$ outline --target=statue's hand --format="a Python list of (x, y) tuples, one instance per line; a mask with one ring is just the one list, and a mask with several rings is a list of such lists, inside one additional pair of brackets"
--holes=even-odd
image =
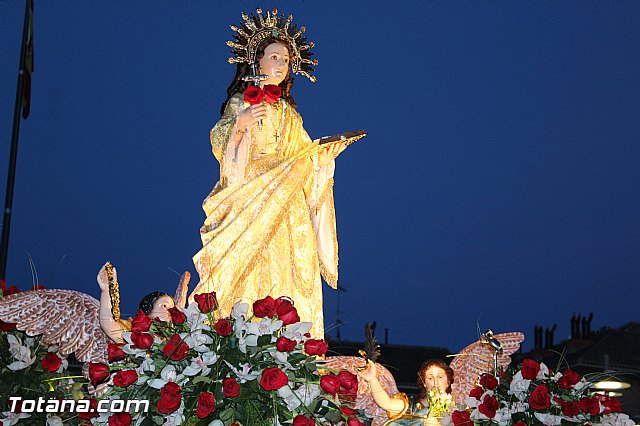
[(367, 366), (367, 368), (363, 370), (358, 369), (358, 370), (357, 374), (364, 380), (368, 382), (372, 380), (377, 378), (377, 369), (375, 363), (370, 360), (366, 360)]
[(326, 146), (321, 146), (318, 155), (318, 163), (321, 167), (327, 165), (339, 155), (340, 153), (346, 149), (346, 145), (343, 143), (331, 143)]
[(242, 132), (246, 131), (248, 127), (254, 124), (260, 120), (266, 117), (267, 104), (262, 104), (252, 105), (243, 110), (238, 116), (236, 126), (239, 131)]
[[(109, 284), (108, 275), (106, 270), (107, 264), (110, 262), (108, 262), (103, 265), (98, 274), (97, 279), (98, 284), (102, 292), (103, 291), (109, 291)], [(113, 269), (113, 277), (116, 282), (117, 280), (117, 272), (114, 266)]]

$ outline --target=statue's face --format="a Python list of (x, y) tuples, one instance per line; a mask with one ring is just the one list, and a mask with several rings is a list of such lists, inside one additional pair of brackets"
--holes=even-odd
[(171, 316), (167, 310), (175, 306), (173, 299), (169, 296), (162, 296), (154, 302), (152, 311), (150, 312), (149, 317), (153, 319), (157, 317), (161, 320), (167, 322), (171, 320)]
[(281, 83), (286, 77), (289, 70), (289, 66), (290, 58), (288, 48), (284, 45), (280, 43), (272, 43), (265, 48), (264, 55), (259, 61), (260, 67), (260, 73), (268, 75), (268, 79), (262, 81), (262, 85), (270, 84), (277, 85)]
[(425, 371), (423, 379), (426, 387), (429, 390), (436, 388), (444, 393), (449, 385), (446, 373), (442, 368), (436, 366), (432, 366)]

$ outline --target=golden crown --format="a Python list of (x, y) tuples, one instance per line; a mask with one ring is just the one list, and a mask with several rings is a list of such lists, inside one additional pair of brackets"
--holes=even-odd
[(316, 45), (312, 42), (307, 42), (307, 38), (303, 35), (306, 30), (304, 26), (299, 28), (292, 22), (293, 18), (290, 14), (286, 19), (284, 15), (278, 15), (278, 10), (274, 8), (264, 16), (261, 9), (257, 7), (255, 16), (242, 13), (243, 22), (241, 22), (239, 27), (234, 25), (230, 26), (234, 33), (234, 41), (228, 41), (227, 45), (233, 48), (234, 57), (229, 58), (229, 63), (241, 63), (254, 64), (256, 60), (257, 48), (262, 41), (268, 38), (275, 38), (284, 42), (289, 46), (291, 56), (290, 61), (292, 72), (303, 75), (315, 82), (316, 78), (310, 74), (318, 63), (317, 59), (311, 59), (313, 53), (309, 50)]

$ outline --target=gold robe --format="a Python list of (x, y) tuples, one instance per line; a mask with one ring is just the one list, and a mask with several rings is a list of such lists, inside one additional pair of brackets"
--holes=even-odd
[(236, 148), (230, 142), (236, 130), (235, 123), (241, 109), (246, 107), (241, 94), (236, 94), (229, 101), (222, 117), (210, 133), (213, 153), (220, 163), (220, 180), (202, 204), (207, 217), (201, 229), (203, 248), (192, 258), (201, 279), (193, 294), (216, 291), (222, 315), (227, 316), (235, 302), (251, 303), (268, 295), (274, 297), (287, 296), (293, 299), (301, 320), (314, 323), (310, 334), (321, 339), (324, 331), (321, 274), (333, 289), (337, 287), (337, 245), (333, 189), (334, 162), (322, 166), (318, 164), (318, 143), (312, 141), (303, 127), (300, 115), (283, 100), (268, 107), (261, 131), (257, 123), (249, 128)]

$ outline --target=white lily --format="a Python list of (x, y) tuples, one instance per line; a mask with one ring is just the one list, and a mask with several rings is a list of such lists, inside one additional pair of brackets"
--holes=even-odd
[(562, 417), (563, 416), (558, 416), (548, 413), (542, 413), (536, 412), (534, 414), (537, 420), (538, 419), (543, 425), (548, 426), (552, 426), (561, 425)]
[(9, 345), (9, 353), (17, 360), (6, 366), (13, 371), (18, 371), (23, 369), (31, 365), (35, 362), (36, 358), (35, 356), (31, 357), (31, 351), (27, 345), (23, 345), (21, 340), (12, 334), (8, 334), (7, 338)]
[(245, 341), (247, 346), (252, 346), (254, 347), (258, 345), (257, 341), (259, 336), (266, 335), (271, 335), (282, 327), (283, 322), (281, 320), (277, 320), (272, 322), (271, 319), (263, 318), (261, 321), (257, 322), (246, 323), (247, 336), (245, 336)]
[(236, 302), (233, 307), (231, 312), (231, 316), (232, 318), (237, 320), (241, 318), (245, 321), (247, 320), (248, 316), (249, 305), (245, 303), (237, 302)]
[(191, 334), (186, 335), (181, 334), (181, 336), (187, 345), (192, 348), (198, 352), (205, 352), (209, 351), (209, 345), (213, 343), (213, 339), (210, 335), (204, 334), (201, 330), (191, 331)]
[(239, 364), (240, 369), (235, 368), (235, 367), (225, 360), (225, 362), (238, 378), (240, 383), (244, 383), (255, 379), (261, 374), (258, 372), (251, 372), (252, 367), (249, 363)]
[(27, 413), (15, 413), (8, 411), (6, 412), (2, 412), (2, 414), (4, 418), (0, 418), (0, 423), (1, 421), (2, 426), (12, 426), (16, 424), (21, 419), (25, 419), (31, 417), (31, 415)]
[(182, 371), (185, 376), (194, 376), (200, 374), (207, 377), (211, 370), (208, 366), (213, 364), (217, 361), (218, 357), (215, 353), (211, 352), (207, 352), (191, 360), (193, 362)]
[(160, 378), (155, 379), (149, 383), (149, 386), (156, 389), (160, 389), (169, 382), (178, 383), (184, 376), (180, 374), (179, 376), (176, 370), (173, 365), (166, 365), (163, 369), (160, 374)]
[(297, 323), (288, 325), (283, 335), (288, 338), (292, 340), (296, 340), (298, 342), (304, 342), (309, 338), (305, 336), (311, 329), (313, 323), (307, 322), (299, 322)]

